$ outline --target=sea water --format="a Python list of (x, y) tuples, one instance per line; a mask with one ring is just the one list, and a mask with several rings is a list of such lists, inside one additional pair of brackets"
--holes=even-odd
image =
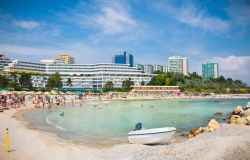
[[(127, 133), (133, 129), (136, 123), (141, 122), (144, 128), (175, 127), (179, 130), (178, 134), (189, 131), (192, 128), (203, 126), (207, 126), (208, 121), (213, 118), (221, 122), (226, 122), (225, 119), (238, 104), (244, 106), (249, 100), (235, 99), (227, 99), (220, 102), (213, 100), (167, 100), (123, 101), (101, 102), (89, 102), (82, 105), (76, 104), (74, 107), (70, 105), (68, 106), (60, 106), (51, 110), (46, 109), (44, 110), (40, 109), (31, 111), (24, 114), (24, 118), (35, 128), (36, 128), (57, 133), (61, 137), (70, 140), (76, 140), (85, 143), (111, 143), (115, 140), (127, 141)], [(219, 116), (213, 115), (217, 112), (222, 112), (225, 116)], [(64, 116), (59, 115), (64, 111)]]

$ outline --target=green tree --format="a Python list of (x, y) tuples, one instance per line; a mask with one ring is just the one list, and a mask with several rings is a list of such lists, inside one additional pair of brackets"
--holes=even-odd
[(63, 84), (61, 80), (61, 76), (60, 76), (59, 72), (55, 72), (55, 73), (50, 75), (48, 79), (47, 87), (50, 89), (57, 88), (62, 88), (63, 86)]
[(18, 76), (15, 72), (11, 72), (10, 75), (11, 78), (14, 83), (18, 83)]
[(0, 88), (7, 88), (10, 82), (11, 81), (7, 78), (1, 75), (0, 76)]
[(122, 83), (122, 89), (125, 91), (129, 91), (131, 86), (134, 85), (134, 82), (130, 80), (132, 79), (130, 77), (128, 80), (124, 80)]
[(19, 76), (21, 76), (15, 73), (16, 72), (11, 72), (10, 75), (11, 81), (9, 85), (9, 88), (11, 88), (15, 90), (16, 91), (20, 91), (21, 89), (19, 82)]
[(141, 86), (144, 86), (145, 85), (145, 81), (141, 81)]
[(19, 83), (21, 88), (25, 88), (31, 90), (33, 85), (32, 83), (31, 74), (27, 73), (21, 73), (19, 79)]
[(107, 81), (103, 88), (103, 91), (106, 92), (112, 91), (114, 89), (114, 85), (112, 81)]
[(72, 86), (72, 82), (71, 78), (68, 78), (67, 81), (67, 86), (73, 87)]
[(172, 79), (170, 78), (166, 78), (165, 83), (167, 85), (171, 85), (172, 81)]
[(21, 88), (19, 84), (14, 82), (10, 82), (12, 83), (9, 83), (9, 88), (11, 88), (15, 90), (16, 91), (21, 91)]

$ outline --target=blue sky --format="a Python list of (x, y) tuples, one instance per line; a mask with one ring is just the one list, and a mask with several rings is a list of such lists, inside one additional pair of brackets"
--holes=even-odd
[(220, 63), (221, 74), (227, 77), (231, 77), (235, 79), (241, 79), (250, 84), (250, 2), (241, 0), (234, 1), (216, 0), (198, 1), (175, 0), (170, 1), (164, 0), (149, 0), (145, 1), (137, 0), (125, 1), (113, 0), (88, 0), (84, 1), (76, 0), (35, 0), (31, 1), (17, 0), (0, 0), (0, 50), (14, 59), (18, 59), (38, 62), (42, 59), (50, 59), (60, 54), (68, 53), (74, 55), (79, 63), (96, 63), (111, 62), (111, 58), (114, 54), (119, 53), (125, 50), (133, 54), (137, 63), (166, 64), (168, 57), (174, 55), (187, 56), (190, 60), (190, 71), (197, 71), (199, 74), (201, 70), (201, 63), (205, 61), (215, 61)]

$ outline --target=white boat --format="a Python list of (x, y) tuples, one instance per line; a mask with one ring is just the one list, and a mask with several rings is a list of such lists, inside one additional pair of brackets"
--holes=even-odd
[[(172, 142), (174, 135), (176, 131), (176, 128), (172, 127), (155, 128), (151, 129), (142, 129), (138, 130), (137, 126), (135, 130), (128, 133), (128, 137), (129, 143), (144, 144), (168, 144)], [(139, 128), (141, 128), (140, 126)]]

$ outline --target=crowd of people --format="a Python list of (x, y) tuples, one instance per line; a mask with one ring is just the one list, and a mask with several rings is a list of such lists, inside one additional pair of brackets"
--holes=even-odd
[(1, 96), (0, 97), (0, 109), (1, 113), (4, 109), (15, 108), (20, 108), (23, 104), (24, 106), (24, 104), (26, 100), (26, 96), (22, 95), (24, 96), (18, 95), (3, 95)]
[(24, 95), (12, 94), (10, 95), (0, 95), (0, 112), (2, 112), (11, 108), (15, 109), (18, 108), (24, 107), (28, 105), (30, 105), (37, 109), (39, 108), (46, 109), (44, 108), (50, 109), (53, 107), (61, 105), (65, 105), (67, 102), (72, 104), (73, 107), (75, 103), (75, 102), (79, 100), (80, 100), (81, 104), (83, 100), (83, 96), (81, 95), (43, 95), (45, 94), (39, 95)]

